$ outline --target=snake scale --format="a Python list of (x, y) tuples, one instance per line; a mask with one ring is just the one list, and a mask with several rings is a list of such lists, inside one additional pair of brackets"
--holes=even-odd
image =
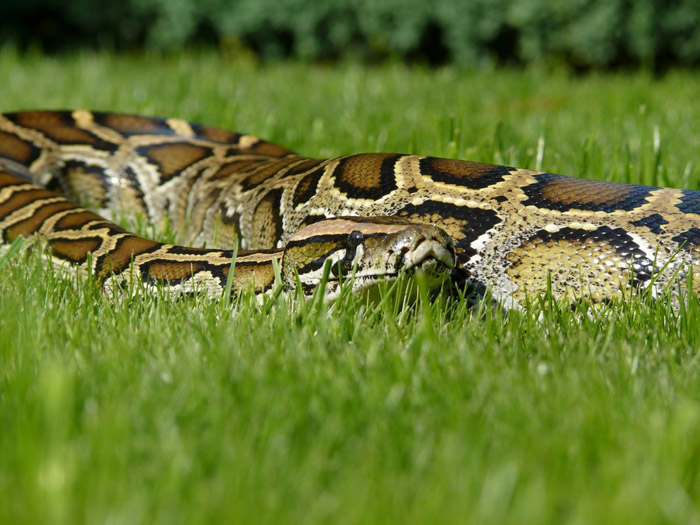
[[(234, 276), (234, 291), (253, 285), (257, 293), (269, 290), (274, 280), (272, 261), (298, 250), (302, 254), (285, 278), (292, 287), (297, 276), (309, 290), (316, 281), (303, 279), (306, 274), (318, 273), (326, 258), (361, 276), (366, 264), (382, 268), (366, 275), (391, 274), (387, 269), (418, 268), (438, 280), (456, 262), (451, 278), (487, 287), (505, 307), (520, 308), (529, 298), (550, 290), (553, 296), (606, 301), (628, 291), (651, 288), (655, 293), (674, 283), (700, 292), (700, 192), (590, 180), (504, 166), (415, 155), (373, 153), (314, 160), (253, 136), (177, 120), (79, 110), (13, 113), (0, 116), (0, 241), (6, 245), (19, 235), (45, 238), (56, 261), (88, 270), (106, 283), (128, 274), (188, 291), (196, 285), (216, 295), (225, 285), (234, 246), (254, 252), (240, 251)], [(134, 235), (100, 216), (73, 203), (88, 203), (98, 211), (120, 210), (140, 214), (156, 226), (167, 220), (187, 246), (167, 245)]]

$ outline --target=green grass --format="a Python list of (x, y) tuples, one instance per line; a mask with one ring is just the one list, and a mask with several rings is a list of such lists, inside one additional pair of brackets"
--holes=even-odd
[[(37, 253), (25, 257), (15, 254), (0, 266), (0, 520), (15, 523), (520, 523), (700, 523), (700, 307), (692, 297), (677, 315), (666, 303), (632, 298), (602, 310), (574, 311), (545, 301), (528, 313), (473, 310), (442, 300), (403, 309), (390, 302), (377, 310), (352, 298), (330, 309), (276, 302), (264, 311), (244, 300), (236, 311), (199, 299), (171, 302), (157, 297), (109, 301), (89, 282), (56, 278)], [(572, 77), (561, 71), (486, 71), (409, 69), (396, 65), (379, 68), (230, 63), (204, 53), (171, 58), (88, 55), (59, 59), (0, 51), (1, 110), (74, 107), (173, 116), (255, 133), (313, 157), (376, 150), (423, 153), (531, 167), (586, 177), (698, 188), (700, 138), (699, 73), (676, 71), (658, 80), (642, 73)]]

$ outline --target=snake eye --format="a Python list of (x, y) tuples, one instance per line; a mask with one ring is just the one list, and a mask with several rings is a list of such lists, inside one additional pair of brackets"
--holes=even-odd
[(361, 244), (364, 240), (364, 236), (362, 232), (355, 230), (349, 234), (347, 243), (351, 248), (355, 248)]
[(354, 260), (357, 253), (357, 248), (364, 240), (364, 236), (362, 232), (354, 230), (347, 237), (345, 253), (344, 257), (332, 266), (331, 271), (336, 278), (340, 278), (344, 277), (352, 272)]

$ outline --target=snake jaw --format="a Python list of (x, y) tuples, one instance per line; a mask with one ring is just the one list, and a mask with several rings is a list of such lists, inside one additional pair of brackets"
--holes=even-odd
[(419, 271), (426, 266), (442, 265), (447, 268), (452, 269), (456, 263), (456, 256), (452, 242), (447, 243), (434, 239), (419, 239), (414, 245), (411, 250), (407, 251), (402, 258), (402, 266), (405, 271), (411, 270), (415, 271)]
[(430, 289), (438, 286), (449, 277), (451, 270), (456, 266), (456, 255), (453, 241), (443, 230), (430, 226), (416, 225), (407, 230), (397, 244), (391, 251), (392, 256), (387, 257), (385, 279), (394, 279), (403, 274), (418, 278)]

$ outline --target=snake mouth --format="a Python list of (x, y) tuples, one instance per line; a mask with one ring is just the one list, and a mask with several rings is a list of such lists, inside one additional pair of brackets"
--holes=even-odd
[(437, 287), (449, 277), (456, 263), (456, 256), (452, 243), (446, 243), (444, 239), (436, 239), (425, 237), (421, 237), (414, 240), (413, 244), (404, 244), (396, 250), (391, 250), (385, 254), (385, 258), (383, 264), (369, 265), (364, 268), (357, 267), (354, 271), (343, 272), (331, 271), (329, 284), (335, 285), (346, 279), (352, 279), (356, 290), (370, 289), (383, 282), (392, 281), (404, 276), (421, 280), (431, 288)]
[[(417, 240), (412, 246), (403, 246), (396, 252), (387, 254), (385, 264), (362, 270), (357, 268), (347, 274), (330, 273), (325, 292), (326, 298), (332, 300), (337, 298), (343, 281), (350, 281), (355, 293), (373, 302), (381, 298), (382, 286), (392, 282), (397, 281), (404, 277), (421, 284), (429, 290), (436, 289), (449, 278), (456, 263), (456, 255), (452, 244), (446, 244), (444, 240), (422, 238)], [(417, 289), (410, 286), (403, 288), (398, 288), (409, 297), (414, 297)], [(409, 283), (405, 280), (404, 285)]]
[(402, 255), (399, 261), (399, 271), (414, 273), (419, 273), (428, 272), (432, 274), (441, 270), (449, 273), (456, 263), (456, 257), (454, 248), (451, 244), (447, 245), (434, 239), (424, 239), (417, 240), (414, 246), (410, 248), (406, 247), (402, 249)]

